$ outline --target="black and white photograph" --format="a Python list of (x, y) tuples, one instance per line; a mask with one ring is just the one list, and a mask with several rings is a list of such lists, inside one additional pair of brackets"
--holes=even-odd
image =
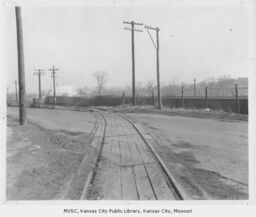
[[(5, 140), (1, 140), (5, 167), (3, 171), (5, 203), (34, 202), (66, 202), (85, 201), (104, 204), (104, 201), (140, 203), (152, 200), (155, 204), (163, 202), (208, 202), (248, 204), (255, 196), (252, 189), (255, 185), (255, 173), (250, 173), (253, 160), (250, 156), (256, 151), (250, 141), (255, 141), (255, 134), (249, 133), (255, 117), (249, 102), (256, 99), (253, 95), (255, 76), (254, 68), (255, 60), (255, 29), (253, 25), (255, 1), (234, 1), (215, 4), (193, 3), (198, 1), (185, 1), (181, 4), (176, 1), (97, 1), (84, 1), (84, 4), (70, 5), (65, 1), (55, 4), (25, 4), (2, 2), (2, 44), (3, 62), (1, 74), (3, 95), (1, 117), (4, 125), (3, 132)], [(190, 209), (170, 209), (171, 214), (190, 214)], [(147, 214), (142, 209), (135, 214)], [(152, 213), (148, 207), (148, 213)]]

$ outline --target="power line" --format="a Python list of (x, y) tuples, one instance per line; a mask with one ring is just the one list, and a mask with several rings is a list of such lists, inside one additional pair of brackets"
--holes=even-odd
[(136, 98), (135, 81), (135, 52), (134, 48), (135, 50), (134, 41), (134, 32), (143, 32), (143, 30), (133, 28), (135, 27), (133, 26), (143, 26), (143, 23), (138, 23), (133, 21), (129, 22), (127, 21), (123, 21), (124, 25), (125, 24), (131, 25), (131, 28), (125, 27), (124, 26), (124, 30), (126, 30), (131, 31), (131, 35), (132, 49), (132, 93), (133, 101), (133, 105), (136, 105)]
[(51, 76), (53, 79), (53, 92), (54, 102), (54, 106), (56, 106), (56, 86), (55, 81), (56, 75), (56, 71), (60, 70), (56, 68), (55, 69), (54, 64), (51, 70), (50, 68), (49, 71), (51, 71), (52, 76)]

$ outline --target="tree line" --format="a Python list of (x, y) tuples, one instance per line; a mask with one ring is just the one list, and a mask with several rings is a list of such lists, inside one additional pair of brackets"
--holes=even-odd
[[(162, 96), (181, 96), (181, 87), (183, 84), (184, 96), (204, 96), (205, 92), (205, 87), (207, 87), (209, 96), (235, 96), (235, 84), (237, 84), (239, 91), (239, 95), (248, 95), (248, 78), (244, 77), (237, 78), (233, 78), (229, 76), (222, 76), (222, 77), (206, 79), (198, 82), (185, 83), (167, 82), (161, 85)], [(124, 91), (126, 96), (131, 96), (132, 90), (130, 86), (127, 86), (123, 88), (117, 87), (107, 87), (108, 75), (107, 73), (98, 72), (94, 74), (97, 84), (95, 88), (91, 89), (87, 87), (79, 88), (78, 96), (85, 96), (108, 95), (113, 95), (120, 96)], [(144, 83), (140, 82), (136, 82), (136, 91), (137, 95), (142, 96), (152, 96), (152, 92), (156, 92), (156, 84), (152, 79)]]

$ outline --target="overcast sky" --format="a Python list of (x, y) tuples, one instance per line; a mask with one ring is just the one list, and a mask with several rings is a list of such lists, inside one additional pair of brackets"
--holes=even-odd
[[(42, 89), (47, 90), (52, 88), (52, 81), (48, 70), (54, 64), (59, 70), (57, 74), (58, 85), (72, 85), (76, 87), (94, 87), (96, 82), (92, 75), (95, 70), (105, 70), (109, 75), (108, 87), (113, 86), (121, 87), (131, 85), (131, 33), (122, 29), (125, 25), (121, 22), (133, 20), (152, 26), (158, 26), (160, 30), (160, 76), (163, 83), (174, 82), (193, 82), (194, 77), (199, 81), (212, 77), (217, 77), (227, 75), (234, 77), (247, 77), (248, 53), (248, 16), (246, 7), (239, 7), (100, 7), (38, 8), (27, 7), (22, 9), (26, 79), (26, 87), (28, 92), (36, 93), (38, 82), (37, 77), (33, 75), (33, 68), (41, 68), (47, 70), (42, 80)], [(146, 31), (135, 33), (136, 82), (140, 81), (144, 83), (149, 80), (156, 80), (156, 51)], [(14, 88), (12, 81), (17, 80), (17, 58), (15, 12), (10, 8), (6, 12), (7, 18), (6, 33), (8, 33), (7, 50), (8, 87)]]

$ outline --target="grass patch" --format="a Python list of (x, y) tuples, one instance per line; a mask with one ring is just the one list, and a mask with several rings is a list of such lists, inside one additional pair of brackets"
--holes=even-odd
[(166, 115), (171, 116), (177, 115), (178, 116), (192, 117), (201, 118), (205, 118), (222, 119), (231, 121), (234, 120), (248, 121), (248, 115), (232, 113), (227, 112), (219, 110), (201, 109), (185, 108), (187, 109), (179, 108), (173, 108), (165, 107), (163, 106), (161, 110), (154, 106), (142, 105), (140, 106), (122, 105), (120, 106), (113, 107), (108, 110), (110, 110), (114, 112), (127, 113), (149, 113)]

